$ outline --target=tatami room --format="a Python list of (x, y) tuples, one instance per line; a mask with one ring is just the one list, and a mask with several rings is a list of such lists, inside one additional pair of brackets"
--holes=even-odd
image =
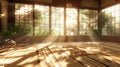
[(120, 0), (0, 0), (0, 67), (120, 67)]

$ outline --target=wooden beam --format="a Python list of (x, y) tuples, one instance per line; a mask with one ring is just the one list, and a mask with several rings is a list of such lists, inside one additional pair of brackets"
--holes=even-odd
[(80, 8), (82, 8), (89, 9), (87, 8), (91, 9), (99, 9), (99, 7), (98, 0), (81, 0), (81, 4)]
[(7, 10), (8, 14), (8, 22), (7, 26), (8, 24), (8, 29), (10, 29), (10, 28), (15, 26), (15, 13), (14, 15), (15, 11), (15, 3), (8, 3), (8, 12)]
[(35, 36), (35, 5), (31, 5), (33, 6), (33, 11), (32, 9), (33, 15), (33, 36)]
[(66, 36), (66, 8), (64, 8), (64, 36)]
[(99, 10), (101, 10), (101, 4), (102, 0), (98, 0)]
[(8, 2), (13, 3), (17, 3), (30, 4), (38, 4), (47, 5), (51, 5), (51, 3), (40, 2), (39, 0), (8, 0)]
[(52, 10), (50, 9), (52, 9), (50, 5), (49, 10), (49, 32), (51, 35), (52, 31), (52, 22), (51, 24), (52, 20), (52, 14), (51, 16)]
[[(69, 0), (70, 4), (71, 2), (73, 6), (72, 7), (82, 8), (87, 9), (99, 9), (99, 7), (98, 0)], [(44, 2), (42, 2), (38, 0), (8, 0), (9, 2), (18, 3), (31, 4), (38, 4), (45, 5), (58, 6), (65, 7), (67, 2), (66, 0), (53, 0), (52, 3)]]
[(8, 20), (7, 22), (8, 18), (8, 11), (7, 13), (8, 9), (8, 5), (7, 0), (2, 0), (1, 5), (2, 5), (1, 10), (1, 14), (3, 15), (1, 19), (2, 31), (6, 31), (7, 29), (7, 24)]
[(78, 8), (77, 10), (77, 36), (79, 36), (80, 26), (80, 21), (79, 23), (80, 18), (79, 20), (80, 17), (79, 12), (80, 12)]

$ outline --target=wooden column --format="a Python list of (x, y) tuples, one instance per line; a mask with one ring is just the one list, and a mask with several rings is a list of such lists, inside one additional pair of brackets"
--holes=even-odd
[(100, 17), (101, 9), (101, 0), (99, 0), (99, 4), (98, 15), (98, 33), (100, 32), (101, 24), (100, 19), (99, 15)]
[(7, 12), (8, 8), (8, 4), (7, 0), (2, 0), (1, 3), (2, 7), (1, 8), (1, 12), (2, 16), (1, 19), (2, 31), (6, 31), (7, 29), (7, 24), (8, 20), (7, 22), (8, 17), (8, 13)]
[(101, 29), (101, 23), (100, 16), (101, 10), (98, 10), (98, 35), (101, 35), (99, 33), (101, 32), (100, 27)]
[(64, 7), (64, 34), (65, 40), (63, 41), (67, 42), (68, 40), (68, 36), (66, 36), (66, 7)]
[(32, 9), (33, 15), (33, 33), (32, 31), (33, 34), (31, 35), (35, 36), (35, 4), (33, 4), (33, 11)]
[(79, 17), (79, 7), (77, 10), (77, 36), (79, 36), (79, 33), (80, 29), (78, 28), (80, 28), (79, 24), (80, 26)]
[(49, 10), (49, 32), (51, 35), (52, 31), (52, 25), (51, 27), (52, 23), (51, 24), (52, 21), (52, 17), (51, 12), (52, 14), (51, 7), (50, 5)]
[(66, 36), (66, 7), (64, 7), (64, 36)]
[(10, 27), (15, 27), (15, 3), (8, 3), (8, 22), (7, 26), (8, 24), (8, 29), (12, 28)]
[[(2, 31), (1, 19), (2, 16), (0, 16), (0, 32)], [(3, 13), (1, 13), (2, 5), (1, 0), (0, 2), (0, 15)]]
[(79, 20), (80, 16), (79, 12), (80, 14), (80, 10), (81, 9), (77, 8), (77, 41), (79, 41), (80, 32), (79, 34), (80, 30), (80, 20), (79, 22), (80, 18)]

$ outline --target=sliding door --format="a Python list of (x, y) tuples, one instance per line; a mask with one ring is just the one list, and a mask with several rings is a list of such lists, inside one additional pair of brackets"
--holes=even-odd
[(35, 20), (34, 18), (35, 24), (34, 22), (35, 26), (34, 28), (35, 30), (35, 36), (44, 36), (49, 34), (49, 16), (50, 18), (49, 13), (49, 6), (35, 5), (34, 13), (35, 15)]
[(57, 36), (64, 36), (64, 8), (58, 7), (52, 7), (52, 12), (51, 10), (52, 15), (51, 13), (52, 18), (51, 16), (52, 19), (51, 22), (52, 20), (51, 24), (52, 29), (51, 27), (52, 30), (52, 33), (50, 34)]
[(66, 11), (66, 35), (69, 36), (77, 36), (78, 29), (77, 28), (77, 18), (78, 14), (77, 16), (78, 12), (77, 14), (77, 9), (73, 8), (67, 8)]

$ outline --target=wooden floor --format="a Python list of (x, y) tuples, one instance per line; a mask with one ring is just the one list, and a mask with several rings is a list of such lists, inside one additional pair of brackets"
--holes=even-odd
[(1, 47), (0, 50), (0, 67), (120, 67), (120, 43), (96, 42), (59, 42), (55, 43), (49, 42), (48, 43), (44, 43), (28, 44), (10, 45)]

